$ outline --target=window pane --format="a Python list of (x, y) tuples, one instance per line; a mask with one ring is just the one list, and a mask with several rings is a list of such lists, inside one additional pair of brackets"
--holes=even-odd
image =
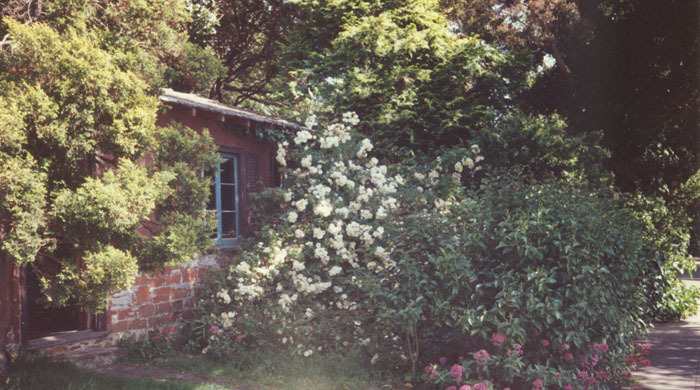
[(236, 214), (235, 212), (222, 212), (221, 216), (222, 222), (222, 238), (236, 238), (236, 233), (235, 229), (236, 227), (235, 220)]
[(224, 158), (223, 162), (222, 162), (220, 167), (221, 171), (221, 183), (235, 183), (234, 178), (235, 177), (234, 160), (231, 158)]
[(222, 210), (227, 211), (235, 211), (235, 186), (231, 185), (221, 185), (222, 206)]

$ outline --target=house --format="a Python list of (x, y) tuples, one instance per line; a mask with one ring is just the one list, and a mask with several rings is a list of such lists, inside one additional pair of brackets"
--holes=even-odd
[[(138, 275), (131, 289), (114, 292), (105, 313), (92, 315), (74, 307), (47, 309), (36, 303), (40, 293), (37, 278), (30, 269), (15, 269), (13, 287), (14, 295), (13, 299), (15, 318), (8, 338), (10, 347), (24, 346), (43, 350), (48, 354), (58, 354), (114, 345), (119, 337), (124, 334), (143, 336), (150, 330), (172, 319), (187, 319), (190, 314), (199, 278), (206, 269), (217, 266), (217, 255), (203, 255), (186, 264), (165, 267), (162, 272)], [(160, 99), (168, 109), (159, 116), (157, 124), (162, 127), (174, 121), (187, 125), (198, 132), (209, 131), (222, 158), (219, 171), (212, 172), (212, 194), (206, 208), (217, 211), (217, 231), (212, 243), (223, 248), (235, 247), (240, 236), (248, 231), (250, 224), (251, 193), (258, 192), (265, 186), (279, 185), (280, 177), (275, 160), (276, 144), (259, 135), (266, 132), (283, 130), (294, 131), (301, 129), (298, 125), (193, 95), (164, 89)]]

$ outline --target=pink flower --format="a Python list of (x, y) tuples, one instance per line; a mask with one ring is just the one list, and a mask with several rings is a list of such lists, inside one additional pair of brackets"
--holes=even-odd
[[(474, 353), (473, 356), (474, 359), (478, 365), (483, 366), (485, 365), (487, 360), (491, 358), (489, 354), (486, 350), (482, 349)], [(476, 390), (476, 386), (475, 389)]]
[(425, 368), (425, 372), (427, 373), (431, 373), (434, 369), (433, 366), (429, 365), (428, 364)]
[(212, 325), (209, 330), (209, 333), (216, 335), (217, 334), (220, 332), (220, 327), (219, 329), (216, 325)]
[(471, 386), (467, 385), (463, 385), (458, 389), (461, 390), (472, 390)]
[(564, 359), (568, 361), (571, 361), (573, 359), (573, 355), (571, 353), (567, 353), (564, 355)]
[(514, 350), (507, 351), (506, 353), (508, 357), (516, 356), (522, 354), (522, 347), (520, 344), (516, 343), (513, 344)]
[(478, 382), (480, 383), (475, 384), (473, 388), (473, 390), (487, 390), (487, 389), (486, 385), (482, 382)]
[(462, 366), (458, 364), (454, 364), (450, 369), (450, 373), (453, 378), (455, 378), (456, 382), (461, 382), (463, 373), (463, 368)]
[(439, 359), (439, 363), (442, 365), (446, 364), (447, 360), (447, 358), (446, 357), (442, 357)]
[(570, 348), (571, 347), (567, 344), (562, 344), (561, 346), (563, 350), (564, 350), (568, 351)]
[(165, 333), (169, 334), (170, 335), (174, 334), (174, 327), (175, 326), (171, 325), (166, 328)]
[(584, 379), (588, 377), (588, 372), (586, 371), (579, 371), (577, 375), (578, 375), (579, 378)]
[(564, 388), (564, 390), (573, 390), (572, 386), (571, 384), (567, 384)]
[(506, 335), (501, 333), (493, 333), (491, 337), (491, 341), (494, 346), (498, 346), (503, 343), (506, 339)]
[(533, 385), (532, 389), (535, 390), (539, 390), (543, 389), (543, 383), (541, 379), (537, 379), (531, 384)]
[(589, 346), (589, 351), (590, 349), (593, 353), (600, 354), (607, 352), (609, 348), (607, 344), (603, 343), (604, 344), (593, 344)]
[(547, 347), (551, 344), (550, 343), (547, 339), (542, 339), (541, 342), (542, 346)]

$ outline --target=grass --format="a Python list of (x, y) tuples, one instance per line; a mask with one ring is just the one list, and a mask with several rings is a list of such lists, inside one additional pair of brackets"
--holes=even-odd
[(221, 387), (208, 384), (183, 384), (166, 381), (158, 381), (109, 376), (78, 367), (74, 364), (66, 362), (54, 362), (44, 357), (22, 354), (12, 365), (12, 372), (10, 382), (5, 388), (9, 390), (90, 390), (98, 389), (141, 390), (221, 390)]
[(8, 390), (32, 389), (30, 390), (55, 389), (65, 390), (112, 389), (133, 390), (137, 389), (160, 390), (215, 390), (244, 388), (254, 390), (358, 390), (399, 388), (386, 385), (379, 385), (380, 381), (361, 353), (315, 355), (305, 358), (283, 354), (276, 354), (269, 352), (251, 356), (244, 362), (240, 360), (233, 360), (226, 362), (215, 362), (200, 356), (181, 355), (152, 362), (148, 364), (178, 372), (188, 372), (202, 378), (202, 384), (186, 384), (160, 380), (148, 380), (109, 376), (85, 369), (66, 362), (54, 362), (48, 359), (31, 355), (21, 355), (13, 365), (13, 372)]
[(366, 390), (372, 388), (380, 388), (377, 384), (378, 380), (361, 354), (357, 352), (352, 352), (345, 354), (326, 354), (322, 356), (316, 354), (307, 358), (285, 354), (262, 353), (246, 362), (234, 361), (223, 363), (217, 363), (200, 356), (180, 356), (157, 362), (158, 366), (176, 370), (187, 370), (201, 377), (217, 381), (226, 384), (244, 384), (255, 388), (297, 390)]

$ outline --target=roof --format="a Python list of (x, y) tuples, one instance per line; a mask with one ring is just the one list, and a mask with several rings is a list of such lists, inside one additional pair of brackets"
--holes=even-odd
[(261, 123), (266, 123), (285, 128), (291, 128), (297, 130), (303, 129), (302, 126), (283, 120), (267, 116), (248, 110), (233, 106), (226, 105), (215, 100), (204, 98), (194, 94), (178, 92), (164, 87), (161, 91), (159, 98), (162, 102), (178, 104), (190, 107), (218, 113), (225, 115), (242, 118)]

